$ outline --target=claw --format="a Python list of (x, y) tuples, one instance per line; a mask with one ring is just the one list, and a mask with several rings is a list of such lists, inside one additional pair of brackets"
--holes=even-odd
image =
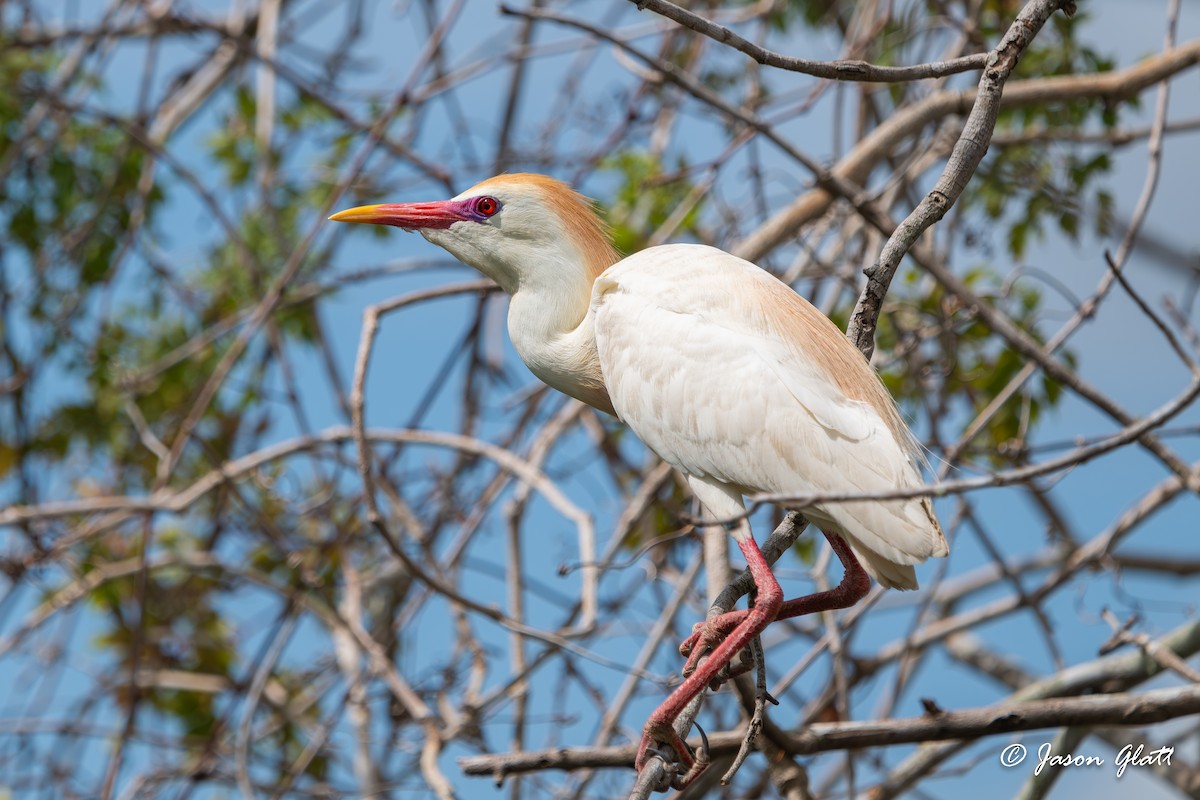
[[(670, 724), (657, 725), (649, 721), (644, 729), (638, 753), (635, 762), (635, 768), (639, 773), (644, 768), (650, 755), (656, 755), (666, 764), (674, 767), (677, 763), (690, 771), (695, 765), (696, 759), (687, 743), (681, 739)], [(668, 746), (675, 752), (677, 761), (669, 758), (655, 746), (659, 741)]]
[(691, 654), (700, 637), (700, 634), (704, 626), (704, 622), (699, 622), (693, 625), (692, 634), (680, 644), (679, 649), (680, 654), (686, 657)]
[(674, 788), (680, 777), (678, 764), (663, 751), (655, 747), (647, 747), (643, 753), (639, 755), (639, 759), (646, 759), (641, 765), (635, 764), (638, 774), (647, 764), (650, 756), (657, 757), (662, 763), (663, 774), (653, 789), (656, 792), (665, 792), (670, 788)]
[(656, 756), (667, 765), (674, 765), (674, 761), (663, 751), (655, 747), (647, 747), (645, 753), (647, 755), (651, 755)]
[(711, 762), (708, 754), (709, 746), (707, 736), (701, 727), (697, 723), (696, 727), (700, 734), (702, 741), (701, 747), (694, 752), (694, 760), (691, 766), (684, 774), (675, 776), (671, 782), (671, 787), (680, 792), (689, 785), (707, 769)]
[(706, 755), (710, 747), (706, 733), (698, 721), (693, 721), (693, 725), (697, 730), (701, 738), (701, 751)]

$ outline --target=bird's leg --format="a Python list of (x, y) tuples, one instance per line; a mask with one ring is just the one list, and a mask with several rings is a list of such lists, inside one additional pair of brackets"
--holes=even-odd
[(774, 619), (783, 602), (782, 591), (761, 551), (749, 532), (748, 525), (736, 530), (734, 535), (745, 558), (757, 591), (755, 606), (742, 616), (707, 659), (696, 667), (659, 707), (648, 718), (634, 766), (640, 771), (656, 742), (662, 742), (674, 750), (680, 762), (687, 770), (679, 789), (702, 771), (694, 768), (698, 762), (671, 724), (690, 701), (703, 691), (729, 661)]
[(852, 607), (866, 596), (870, 589), (870, 579), (854, 554), (841, 536), (822, 531), (844, 567), (844, 576), (839, 585), (831, 589), (788, 601), (783, 604), (776, 619), (786, 619), (813, 613)]
[[(844, 567), (845, 573), (839, 585), (831, 589), (784, 602), (774, 619), (781, 620), (819, 612), (851, 607), (866, 595), (870, 587), (870, 579), (855, 556), (841, 536), (822, 531)], [(683, 669), (684, 676), (692, 674), (700, 657), (710, 648), (720, 642), (752, 612), (748, 610), (739, 610), (723, 614), (696, 626), (691, 636), (680, 645), (680, 653), (688, 657)], [(749, 670), (751, 664), (743, 664), (738, 671), (720, 677), (724, 679)]]

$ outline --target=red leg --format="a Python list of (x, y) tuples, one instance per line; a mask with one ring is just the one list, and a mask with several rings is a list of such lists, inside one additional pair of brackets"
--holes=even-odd
[[(782, 604), (774, 620), (786, 619), (818, 612), (851, 607), (866, 595), (870, 587), (870, 580), (851, 550), (840, 536), (822, 531), (844, 567), (845, 573), (838, 587), (791, 600)], [(680, 652), (688, 658), (683, 669), (683, 675), (690, 675), (694, 672), (698, 659), (713, 646), (727, 637), (729, 633), (745, 620), (752, 610), (740, 610), (727, 613), (696, 626), (691, 636), (680, 645)]]
[(672, 724), (689, 702), (699, 694), (728, 662), (775, 618), (783, 603), (782, 590), (753, 538), (747, 534), (739, 538), (738, 542), (754, 580), (757, 594), (755, 607), (742, 617), (704, 663), (698, 666), (651, 715), (646, 723), (634, 767), (640, 771), (646, 762), (648, 751), (658, 742), (663, 742), (674, 750), (681, 764), (689, 770), (683, 781), (684, 785), (700, 771), (691, 769), (697, 765), (688, 748), (675, 731)]

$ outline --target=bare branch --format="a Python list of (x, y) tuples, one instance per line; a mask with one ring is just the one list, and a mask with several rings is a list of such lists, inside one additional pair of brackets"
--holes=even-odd
[[(1017, 732), (1075, 725), (1143, 725), (1200, 713), (1200, 686), (1192, 685), (1134, 693), (1037, 700), (962, 711), (949, 711), (933, 716), (862, 722), (815, 723), (800, 733), (783, 733), (785, 751), (791, 755), (809, 755), (815, 753), (920, 742), (950, 740), (963, 741)], [(498, 780), (508, 775), (548, 769), (571, 770), (585, 768), (630, 767), (637, 750), (633, 746), (602, 748), (569, 748), (493, 756), (463, 757), (459, 762), (466, 774), (492, 776)], [(711, 752), (716, 756), (736, 753), (744, 734), (739, 731), (710, 734)]]
[(875, 65), (861, 60), (843, 60), (831, 62), (816, 61), (783, 55), (766, 49), (747, 40), (728, 28), (703, 17), (666, 0), (627, 0), (642, 10), (650, 10), (717, 41), (728, 45), (750, 57), (760, 64), (831, 80), (874, 82), (899, 82), (942, 77), (983, 68), (989, 55), (981, 53), (949, 60), (901, 67)]
[[(1073, 99), (1110, 99), (1114, 101), (1131, 97), (1200, 63), (1200, 38), (1121, 70), (1104, 73), (1011, 81), (1006, 84), (1000, 103), (1000, 109), (1018, 108)], [(976, 89), (940, 91), (899, 110), (862, 139), (830, 172), (844, 180), (860, 185), (881, 160), (894, 151), (897, 142), (904, 141), (926, 126), (947, 116), (966, 113), (975, 101)], [(753, 262), (759, 260), (776, 247), (797, 234), (802, 226), (825, 213), (837, 197), (824, 187), (804, 193), (781, 211), (775, 213), (733, 249), (734, 253)]]
[(875, 329), (884, 298), (902, 259), (921, 234), (944, 216), (959, 198), (987, 151), (997, 120), (1005, 84), (1015, 69), (1021, 55), (1054, 12), (1061, 9), (1073, 14), (1075, 4), (1069, 0), (1033, 0), (1024, 6), (1000, 42), (988, 55), (973, 106), (951, 156), (939, 180), (922, 201), (892, 233), (879, 258), (865, 273), (868, 280), (860, 296), (847, 329), (847, 335), (869, 361), (873, 354)]

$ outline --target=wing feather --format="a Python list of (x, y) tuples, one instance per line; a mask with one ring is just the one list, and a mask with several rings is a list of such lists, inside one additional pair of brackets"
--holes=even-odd
[[(920, 455), (880, 380), (834, 325), (770, 274), (721, 250), (693, 245), (672, 245), (645, 250), (607, 269), (596, 281), (592, 304), (600, 365), (616, 412), (648, 446), (681, 471), (747, 493), (873, 492), (920, 484)], [(928, 499), (831, 504), (803, 509), (815, 522), (845, 536), (871, 573), (885, 585), (916, 588), (913, 564), (948, 551)]]

